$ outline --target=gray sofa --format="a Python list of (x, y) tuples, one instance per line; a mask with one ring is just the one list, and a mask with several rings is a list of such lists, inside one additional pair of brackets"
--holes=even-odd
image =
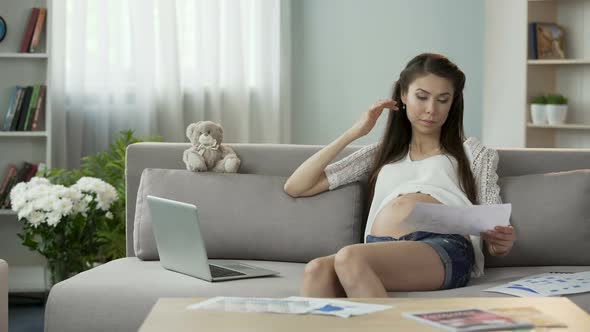
[[(167, 297), (255, 296), (264, 297), (282, 297), (298, 295), (306, 262), (314, 257), (335, 253), (340, 247), (361, 241), (364, 220), (368, 206), (364, 202), (366, 183), (354, 183), (313, 197), (291, 198), (283, 192), (283, 185), (289, 175), (310, 155), (319, 150), (320, 146), (236, 144), (231, 145), (242, 160), (239, 174), (191, 173), (183, 169), (182, 154), (189, 143), (140, 143), (129, 146), (127, 153), (126, 179), (127, 185), (127, 257), (94, 268), (55, 285), (50, 291), (45, 312), (45, 330), (49, 332), (86, 331), (136, 331), (158, 298)], [(499, 149), (500, 161), (498, 172), (504, 201), (513, 203), (512, 223), (520, 236), (511, 254), (505, 258), (486, 257), (485, 276), (471, 281), (467, 287), (445, 291), (391, 293), (391, 297), (474, 297), (503, 296), (481, 290), (530, 275), (545, 272), (576, 272), (590, 270), (590, 175), (588, 171), (562, 172), (580, 169), (590, 169), (590, 150), (514, 149)], [(150, 225), (150, 217), (144, 201), (147, 193), (196, 203), (210, 258), (239, 259), (261, 267), (279, 271), (281, 276), (216, 283), (210, 283), (163, 269), (160, 265)], [(585, 310), (590, 312), (590, 293), (567, 296)], [(356, 150), (360, 146), (349, 146), (340, 154), (340, 158)]]

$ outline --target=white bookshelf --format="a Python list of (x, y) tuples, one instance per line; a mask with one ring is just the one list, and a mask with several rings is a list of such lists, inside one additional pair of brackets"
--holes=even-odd
[(588, 59), (546, 59), (548, 60), (543, 59), (539, 60), (540, 59), (536, 59), (534, 60), (529, 60), (526, 62), (530, 65), (585, 65), (590, 64), (590, 60)]
[(529, 123), (528, 122), (527, 127), (532, 128), (537, 128), (542, 129), (540, 128), (551, 129), (573, 130), (590, 130), (590, 124), (563, 124), (557, 125), (541, 124), (537, 124)]
[[(0, 131), (0, 182), (4, 179), (9, 164), (13, 163), (21, 168), (23, 162), (44, 163), (49, 167), (51, 166), (51, 90), (50, 82), (51, 68), (50, 46), (52, 14), (53, 14), (51, 0), (1, 0), (0, 5), (0, 14), (6, 22), (8, 28), (6, 37), (0, 44), (0, 122), (3, 121), (14, 86), (29, 86), (37, 84), (46, 84), (46, 98), (41, 131)], [(9, 287), (9, 292), (34, 292), (47, 290), (46, 275), (45, 267), (46, 263), (43, 257), (23, 246), (17, 236), (22, 230), (22, 224), (18, 221), (15, 213), (7, 209), (0, 209), (0, 258), (4, 259), (10, 264)], [(18, 53), (28, 20), (32, 7), (47, 7), (47, 13), (44, 30), (40, 45), (36, 53)]]
[(16, 216), (16, 213), (13, 211), (9, 209), (0, 209), (0, 216)]
[(48, 59), (48, 54), (46, 53), (21, 53), (7, 52), (5, 53), (0, 53), (0, 58), (7, 58), (20, 59), (18, 58), (27, 59)]
[[(483, 144), (500, 147), (560, 148), (590, 148), (590, 95), (586, 92), (590, 84), (590, 0), (485, 0), (486, 21), (485, 26), (483, 128)], [(563, 27), (565, 31), (564, 48), (566, 59), (529, 59), (528, 22), (553, 22)], [(565, 124), (555, 125), (536, 125), (531, 123), (530, 102), (534, 96), (547, 93), (560, 93), (568, 98), (568, 111)]]
[(15, 132), (0, 132), (0, 137), (47, 137), (49, 132), (45, 131), (17, 131)]
[[(566, 59), (546, 60), (528, 60), (527, 69), (527, 101), (531, 100), (534, 96), (549, 92), (556, 92), (565, 95), (568, 99), (568, 112), (565, 125), (539, 125), (527, 126), (526, 137), (526, 147), (590, 147), (590, 116), (587, 110), (590, 109), (590, 101), (584, 88), (590, 84), (590, 42), (590, 29), (584, 21), (590, 17), (590, 0), (560, 0), (554, 1), (537, 2), (527, 1), (527, 23), (532, 22), (555, 22), (565, 29), (564, 48)], [(530, 108), (527, 102), (527, 122), (530, 121)]]

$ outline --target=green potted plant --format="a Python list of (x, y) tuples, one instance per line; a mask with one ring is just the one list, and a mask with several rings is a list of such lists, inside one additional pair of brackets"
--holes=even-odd
[(546, 108), (547, 118), (549, 124), (561, 124), (565, 123), (567, 112), (568, 105), (567, 104), (567, 98), (560, 94), (551, 94), (547, 96), (547, 104)]
[(533, 124), (543, 124), (547, 123), (546, 108), (547, 101), (545, 95), (541, 95), (533, 98), (530, 105), (531, 117)]
[[(161, 137), (153, 136), (142, 139), (135, 136), (133, 130), (126, 130), (119, 133), (107, 150), (83, 158), (79, 169), (48, 169), (40, 171), (36, 176), (47, 178), (51, 183), (68, 187), (73, 185), (85, 176), (100, 179), (114, 188), (118, 198), (111, 203), (109, 216), (100, 220), (92, 234), (93, 245), (97, 248), (86, 259), (87, 264), (81, 270), (125, 256), (125, 162), (127, 146), (134, 143), (146, 141), (162, 141)], [(82, 272), (78, 270), (73, 272)]]

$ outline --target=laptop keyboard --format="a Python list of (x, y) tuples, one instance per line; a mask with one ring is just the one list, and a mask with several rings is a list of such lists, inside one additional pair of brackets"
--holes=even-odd
[(215, 278), (223, 277), (238, 276), (245, 275), (245, 273), (243, 273), (228, 269), (213, 265), (209, 265), (212, 277)]

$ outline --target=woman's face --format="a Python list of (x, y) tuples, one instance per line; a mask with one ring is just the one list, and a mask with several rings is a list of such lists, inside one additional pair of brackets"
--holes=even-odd
[(454, 88), (451, 81), (445, 78), (432, 74), (428, 74), (416, 79), (409, 85), (407, 94), (401, 94), (402, 101), (406, 106), (406, 110), (408, 118), (412, 125), (413, 130), (425, 134), (432, 134), (440, 131), (448, 116), (449, 111), (453, 101)]

